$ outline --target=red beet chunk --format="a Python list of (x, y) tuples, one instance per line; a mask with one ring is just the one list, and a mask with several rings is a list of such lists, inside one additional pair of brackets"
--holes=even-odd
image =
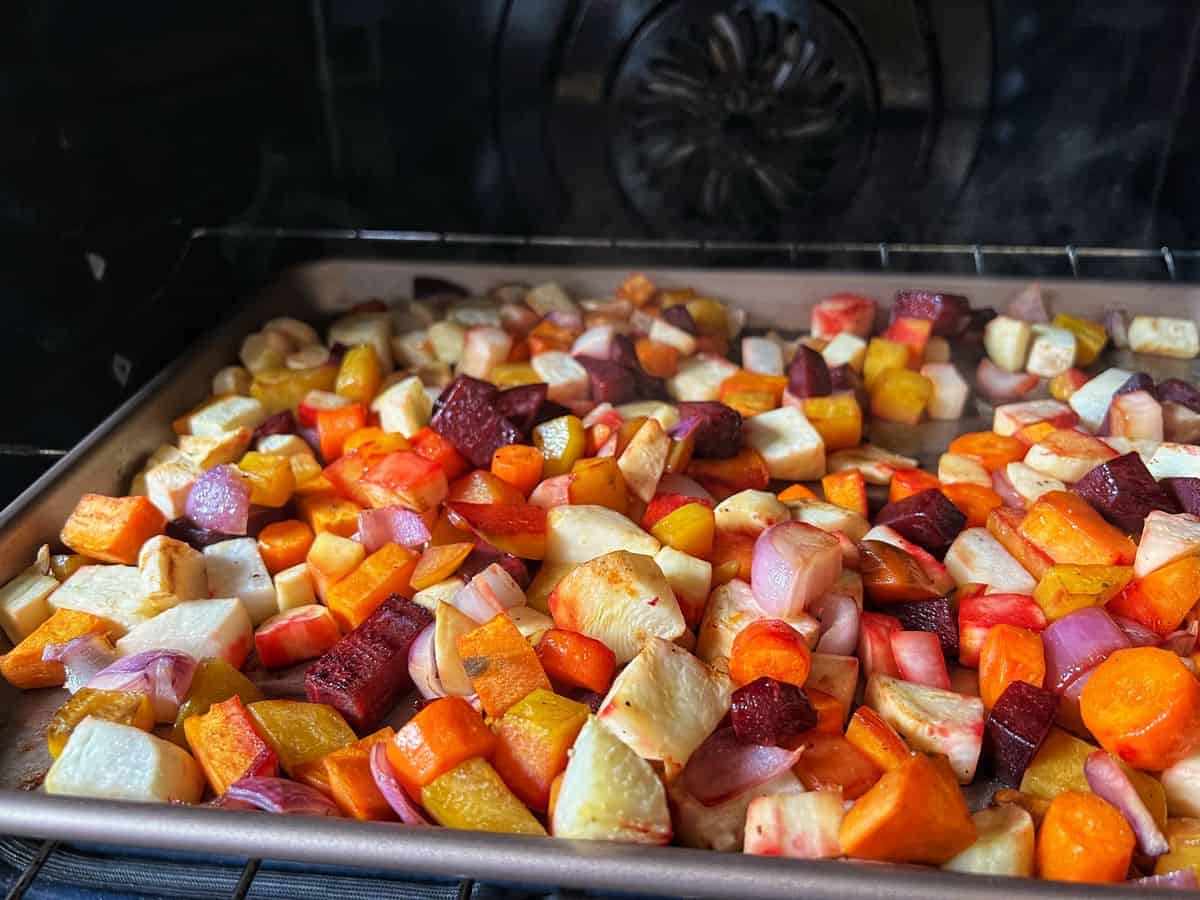
[(398, 595), (392, 595), (359, 626), (343, 637), (310, 667), (305, 678), (306, 695), (311, 702), (324, 703), (336, 708), (359, 734), (374, 729), (412, 686), (408, 671), (408, 657), (411, 644), (433, 618), (429, 611)]
[(413, 287), (412, 291), (414, 299), (420, 299), (439, 296), (448, 296), (460, 298), (470, 297), (469, 291), (460, 285), (440, 278), (427, 276), (414, 276), (413, 281)]
[(593, 714), (598, 714), (604, 699), (605, 695), (601, 693), (580, 688), (567, 690), (564, 695), (577, 702), (586, 705)]
[(890, 526), (904, 537), (940, 558), (966, 525), (966, 516), (937, 489), (928, 489), (884, 506), (879, 512), (875, 520), (876, 524)]
[(640, 370), (636, 349), (635, 339), (629, 334), (618, 334), (614, 336), (610, 351), (610, 360), (632, 371)]
[(966, 330), (971, 321), (971, 312), (968, 300), (965, 296), (920, 290), (910, 290), (897, 292), (892, 311), (892, 318), (906, 317), (933, 320), (932, 335), (947, 337), (958, 336)]
[(538, 415), (547, 397), (547, 384), (537, 383), (513, 387), (500, 392), (496, 399), (496, 413), (507, 419), (524, 434), (529, 434), (538, 420)]
[(1015, 788), (1019, 785), (1024, 774), (1052, 727), (1059, 699), (1049, 691), (1021, 681), (1013, 681), (1003, 692), (986, 721), (985, 734), (988, 755), (992, 758), (996, 777), (1003, 782)]
[(668, 323), (694, 336), (698, 335), (698, 329), (692, 316), (683, 304), (666, 308), (662, 313), (662, 319)]
[(291, 434), (295, 433), (296, 423), (293, 413), (289, 410), (285, 410), (268, 417), (253, 431), (252, 440), (256, 445), (259, 439), (269, 436)]
[(735, 410), (721, 402), (704, 402), (682, 402), (678, 404), (681, 426), (686, 425), (695, 439), (694, 456), (704, 458), (726, 459), (734, 457), (742, 446), (742, 416)]
[(185, 516), (171, 521), (167, 523), (165, 530), (167, 536), (186, 543), (194, 549), (201, 550), (207, 546), (244, 536), (225, 533), (205, 528), (196, 524), (190, 519)]
[(1144, 518), (1155, 509), (1173, 513), (1179, 511), (1179, 507), (1172, 495), (1156, 481), (1137, 452), (1131, 452), (1096, 466), (1071, 488), (1082, 497), (1109, 521), (1127, 533), (1135, 534), (1141, 531)]
[(802, 398), (831, 395), (832, 391), (832, 384), (829, 370), (822, 355), (808, 346), (800, 345), (788, 369), (788, 390), (796, 397)]
[(949, 597), (929, 600), (888, 604), (887, 613), (899, 619), (905, 631), (922, 631), (935, 633), (940, 640), (943, 653), (952, 657), (957, 655), (959, 647), (959, 628), (956, 611)]
[(1157, 399), (1161, 402), (1175, 402), (1194, 412), (1200, 413), (1200, 389), (1181, 379), (1169, 379), (1159, 384), (1156, 389)]
[(636, 394), (639, 399), (646, 400), (654, 400), (667, 402), (672, 399), (667, 389), (665, 380), (651, 375), (638, 367), (633, 370), (636, 386)]
[(1194, 515), (1200, 515), (1200, 478), (1188, 477), (1174, 477), (1163, 479), (1160, 483), (1172, 496), (1182, 511)]
[(246, 535), (257, 537), (262, 530), (269, 525), (294, 517), (294, 512), (289, 504), (282, 507), (269, 507), (258, 505), (251, 505), (248, 514)]
[(473, 549), (460, 566), (457, 573), (468, 580), (492, 564), (499, 564), (523, 589), (527, 587), (531, 579), (527, 567), (522, 559), (511, 554), (501, 552), (489, 544), (480, 544)]
[(1135, 392), (1140, 390), (1144, 390), (1148, 392), (1153, 396), (1156, 391), (1155, 385), (1153, 380), (1147, 373), (1141, 372), (1137, 372), (1130, 376), (1124, 384), (1114, 392), (1114, 396)]
[(742, 742), (773, 746), (785, 745), (817, 725), (817, 714), (805, 692), (799, 687), (764, 676), (736, 690), (732, 695), (730, 712), (732, 725), (737, 738)]
[(629, 369), (615, 362), (581, 355), (575, 359), (588, 372), (592, 399), (598, 403), (607, 402), (616, 405), (633, 401), (637, 396), (637, 385), (634, 373)]
[(461, 376), (444, 390), (439, 399), (441, 406), (431, 419), (430, 427), (447, 440), (476, 467), (487, 468), (496, 449), (520, 441), (523, 435), (514, 424), (498, 412), (495, 407), (499, 391), (490, 384), (465, 376)]

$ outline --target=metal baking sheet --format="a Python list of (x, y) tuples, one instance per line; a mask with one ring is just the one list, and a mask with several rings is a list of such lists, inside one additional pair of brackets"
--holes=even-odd
[[(883, 867), (864, 863), (791, 861), (694, 850), (529, 838), (442, 829), (411, 829), (375, 823), (54, 797), (35, 790), (50, 763), (43, 735), (47, 720), (66, 694), (56, 690), (22, 692), (0, 684), (0, 833), (367, 867), (505, 882), (681, 896), (762, 898), (874, 898), (921, 895), (931, 900), (1010, 896), (1093, 896), (1116, 889), (934, 873), (914, 867)], [(625, 268), (454, 264), (331, 259), (288, 270), (199, 345), (142, 389), (0, 514), (0, 584), (28, 566), (40, 543), (55, 545), (59, 529), (82, 492), (122, 494), (148, 454), (171, 437), (170, 420), (207, 397), (212, 373), (234, 361), (242, 337), (276, 314), (323, 320), (365, 299), (407, 296), (414, 275), (438, 275), (480, 292), (497, 282), (558, 280), (576, 297), (609, 295), (629, 271)], [(745, 308), (750, 327), (803, 330), (815, 301), (848, 289), (885, 301), (901, 288), (933, 287), (970, 296), (974, 305), (1002, 309), (1024, 282), (1010, 279), (902, 274), (816, 273), (689, 269), (651, 269), (646, 271), (659, 285), (692, 286)], [(1093, 316), (1114, 305), (1133, 312), (1200, 318), (1200, 287), (1179, 285), (1050, 280), (1042, 283), (1059, 309)], [(879, 423), (871, 426), (872, 441), (921, 458), (928, 467), (956, 433), (988, 426), (991, 411), (979, 405), (965, 420), (910, 428)], [(1155, 377), (1196, 378), (1194, 363), (1116, 355), (1113, 364), (1150, 370)]]

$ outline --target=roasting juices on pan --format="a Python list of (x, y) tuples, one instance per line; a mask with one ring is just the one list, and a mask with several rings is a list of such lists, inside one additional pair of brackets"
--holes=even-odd
[[(739, 312), (693, 288), (663, 287), (635, 274), (606, 298), (576, 301), (555, 283), (355, 310), (320, 333), (294, 318), (269, 321), (213, 379), (213, 396), (172, 423), (178, 439), (157, 449), (124, 497), (83, 495), (61, 531), (60, 556), (43, 547), (32, 566), (0, 591), (0, 621), (14, 645), (0, 671), (18, 689), (66, 686), (69, 695), (49, 724), (46, 792), (573, 838), (690, 846), (785, 857), (879, 860), (1048, 879), (1195, 887), (1200, 855), (1200, 682), (1196, 681), (1200, 546), (1200, 392), (1189, 382), (1104, 366), (1105, 345), (1191, 360), (1200, 352), (1194, 321), (1051, 314), (1036, 286), (1019, 294), (1005, 314), (971, 309), (963, 296), (901, 291), (882, 330), (874, 301), (846, 293), (816, 304), (810, 337), (743, 336)], [(932, 471), (864, 439), (864, 425), (960, 419), (972, 388), (995, 408), (993, 428), (954, 437)], [(305, 700), (264, 694), (264, 672), (302, 665)], [(963, 786), (1000, 781), (988, 807), (970, 812)]]

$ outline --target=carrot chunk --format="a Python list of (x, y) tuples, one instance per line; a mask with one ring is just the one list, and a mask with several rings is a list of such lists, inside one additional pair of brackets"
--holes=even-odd
[(950, 453), (969, 457), (980, 463), (988, 472), (1005, 467), (1009, 463), (1023, 460), (1027, 451), (1026, 445), (1014, 437), (1001, 435), (991, 431), (983, 431), (964, 434), (954, 439), (947, 448)]
[(803, 636), (785, 621), (778, 619), (760, 619), (742, 629), (734, 638), (729, 663), (729, 674), (736, 684), (744, 685), (764, 676), (803, 687), (811, 668), (811, 654)]
[(941, 487), (940, 481), (933, 475), (923, 470), (915, 468), (900, 468), (894, 470), (889, 489), (888, 502), (893, 503), (912, 495), (928, 489)]
[(414, 799), (420, 799), (422, 788), (461, 763), (474, 757), (488, 758), (492, 755), (497, 738), (466, 701), (459, 697), (448, 697), (431, 702), (398, 731), (387, 749), (388, 757), (401, 783)]
[(1135, 836), (1121, 813), (1113, 806), (1095, 794), (1075, 791), (1064, 791), (1055, 797), (1045, 815), (1039, 830), (1036, 850), (1039, 873), (1042, 878), (1053, 880), (1094, 883), (1116, 882), (1125, 880), (1135, 844)]
[(980, 695), (986, 708), (992, 708), (1008, 686), (1015, 681), (1024, 681), (1036, 687), (1042, 687), (1046, 670), (1042, 637), (1034, 631), (1011, 624), (998, 624), (989, 628), (981, 648), (978, 662)]
[(1087, 565), (1130, 565), (1134, 559), (1136, 547), (1131, 539), (1101, 517), (1089, 503), (1080, 496), (1063, 491), (1052, 491), (1042, 496), (1030, 507), (1019, 527), (1021, 535), (1056, 563)]
[(21, 689), (60, 686), (64, 683), (66, 674), (63, 664), (57, 661), (42, 661), (43, 651), (47, 646), (66, 643), (76, 638), (92, 634), (105, 635), (112, 633), (113, 625), (101, 618), (85, 612), (63, 608), (58, 610), (26, 637), (10, 652), (0, 657), (0, 673), (14, 686)]
[(286, 520), (268, 525), (259, 534), (258, 547), (268, 570), (272, 575), (305, 561), (314, 539), (313, 531), (306, 523), (296, 520)]
[(864, 516), (868, 515), (867, 497), (865, 479), (861, 471), (854, 469), (826, 475), (821, 479), (826, 501), (835, 505), (858, 513)]
[(551, 629), (543, 635), (536, 648), (537, 655), (546, 673), (553, 681), (565, 686), (578, 687), (598, 693), (605, 693), (611, 684), (616, 666), (614, 652), (602, 642), (582, 634), (562, 629)]
[(542, 453), (535, 447), (519, 444), (502, 446), (494, 452), (491, 464), (491, 471), (493, 475), (520, 490), (524, 496), (528, 496), (541, 480), (543, 464)]
[(62, 542), (75, 552), (104, 562), (135, 565), (142, 545), (151, 537), (163, 532), (166, 524), (163, 514), (145, 496), (109, 497), (97, 494), (83, 494), (63, 527), (60, 536)]

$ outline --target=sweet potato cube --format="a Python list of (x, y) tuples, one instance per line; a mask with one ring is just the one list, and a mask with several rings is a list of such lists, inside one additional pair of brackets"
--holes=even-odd
[(62, 662), (42, 660), (43, 651), (49, 645), (65, 643), (79, 637), (93, 634), (102, 636), (112, 634), (114, 626), (104, 619), (88, 613), (66, 608), (60, 608), (8, 653), (0, 657), (0, 673), (14, 686), (21, 689), (60, 686), (64, 683), (66, 674)]
[(369, 556), (351, 573), (327, 588), (325, 598), (330, 611), (344, 632), (348, 632), (363, 622), (391, 595), (412, 596), (411, 581), (419, 556), (415, 551), (394, 543), (388, 543)]
[(1030, 507), (1020, 525), (1021, 534), (1056, 563), (1084, 565), (1131, 565), (1135, 559), (1136, 547), (1132, 540), (1102, 518), (1087, 501), (1076, 495), (1061, 491), (1053, 491), (1044, 495)]
[(97, 494), (85, 494), (80, 499), (61, 531), (60, 537), (62, 542), (77, 553), (106, 562), (136, 566), (139, 550), (146, 540), (163, 532), (166, 524), (164, 516), (147, 497), (141, 496), (111, 498)]
[[(328, 794), (346, 816), (365, 821), (391, 821), (397, 817), (377, 786), (370, 768), (370, 751), (375, 744), (389, 742), (394, 738), (394, 730), (388, 726), (350, 745), (334, 751), (315, 761), (293, 769), (293, 777)], [(301, 770), (305, 768), (317, 774), (307, 776)]]
[(213, 704), (204, 715), (191, 716), (184, 721), (184, 729), (188, 745), (216, 795), (223, 795), (230, 785), (244, 777), (257, 776), (273, 777), (278, 774), (278, 759), (273, 749), (260, 734), (248, 709), (239, 697), (234, 696), (227, 700)]
[(1129, 584), (1107, 604), (1109, 612), (1136, 620), (1164, 636), (1179, 628), (1184, 618), (1200, 599), (1200, 557), (1188, 556), (1163, 566)]
[(361, 508), (358, 504), (330, 492), (318, 492), (299, 496), (296, 503), (299, 518), (310, 526), (315, 535), (326, 532), (345, 538), (351, 537), (357, 530), (357, 518)]
[(420, 797), (422, 788), (463, 762), (474, 757), (487, 758), (492, 756), (496, 743), (496, 736), (465, 700), (459, 697), (449, 697), (434, 701), (425, 707), (398, 731), (388, 748), (388, 758), (402, 784), (412, 797)]
[(1042, 577), (1032, 595), (1045, 614), (1047, 621), (1052, 622), (1076, 610), (1091, 606), (1103, 606), (1120, 593), (1132, 579), (1132, 568), (1128, 566), (1054, 565)]
[(377, 742), (386, 744), (394, 739), (395, 731), (391, 726), (383, 726), (378, 730), (345, 747), (340, 748), (315, 760), (294, 767), (291, 778), (315, 788), (328, 795), (332, 793), (326, 763), (335, 757), (352, 755), (359, 751), (366, 751), (368, 756), (371, 749)]
[(412, 451), (399, 451), (387, 455), (373, 466), (361, 480), (361, 489), (376, 509), (397, 504), (421, 513), (433, 509), (447, 497), (448, 485), (446, 475), (441, 466)]
[(436, 821), (444, 827), (503, 833), (545, 836), (545, 829), (507, 786), (490, 764), (484, 759), (474, 758), (466, 761), (442, 775), (422, 789), (419, 795), (424, 807)]
[(534, 650), (507, 615), (497, 615), (484, 625), (458, 638), (456, 644), (466, 672), (487, 714), (494, 718), (502, 717), (509, 708), (535, 690), (541, 688), (551, 692), (552, 687)]
[(861, 443), (863, 426), (861, 408), (853, 393), (841, 393), (820, 397), (810, 397), (802, 399), (802, 410), (809, 422), (822, 438), (828, 453), (856, 447)]
[(502, 779), (524, 804), (537, 812), (547, 812), (551, 783), (566, 767), (570, 748), (589, 715), (588, 707), (543, 689), (537, 689), (512, 706), (496, 724), (497, 743), (492, 762)]
[(845, 736), (847, 741), (856, 748), (882, 771), (890, 771), (898, 767), (913, 754), (904, 739), (875, 710), (868, 706), (861, 706), (855, 712), (847, 726)]
[(940, 865), (972, 844), (976, 837), (976, 830), (961, 792), (945, 760), (914, 754), (898, 767), (886, 773), (849, 811), (843, 821), (839, 836), (843, 852), (851, 857), (884, 861)]
[(290, 775), (299, 767), (355, 742), (356, 735), (339, 712), (330, 705), (294, 700), (264, 700), (249, 704), (248, 710), (259, 732), (270, 745), (284, 770)]

